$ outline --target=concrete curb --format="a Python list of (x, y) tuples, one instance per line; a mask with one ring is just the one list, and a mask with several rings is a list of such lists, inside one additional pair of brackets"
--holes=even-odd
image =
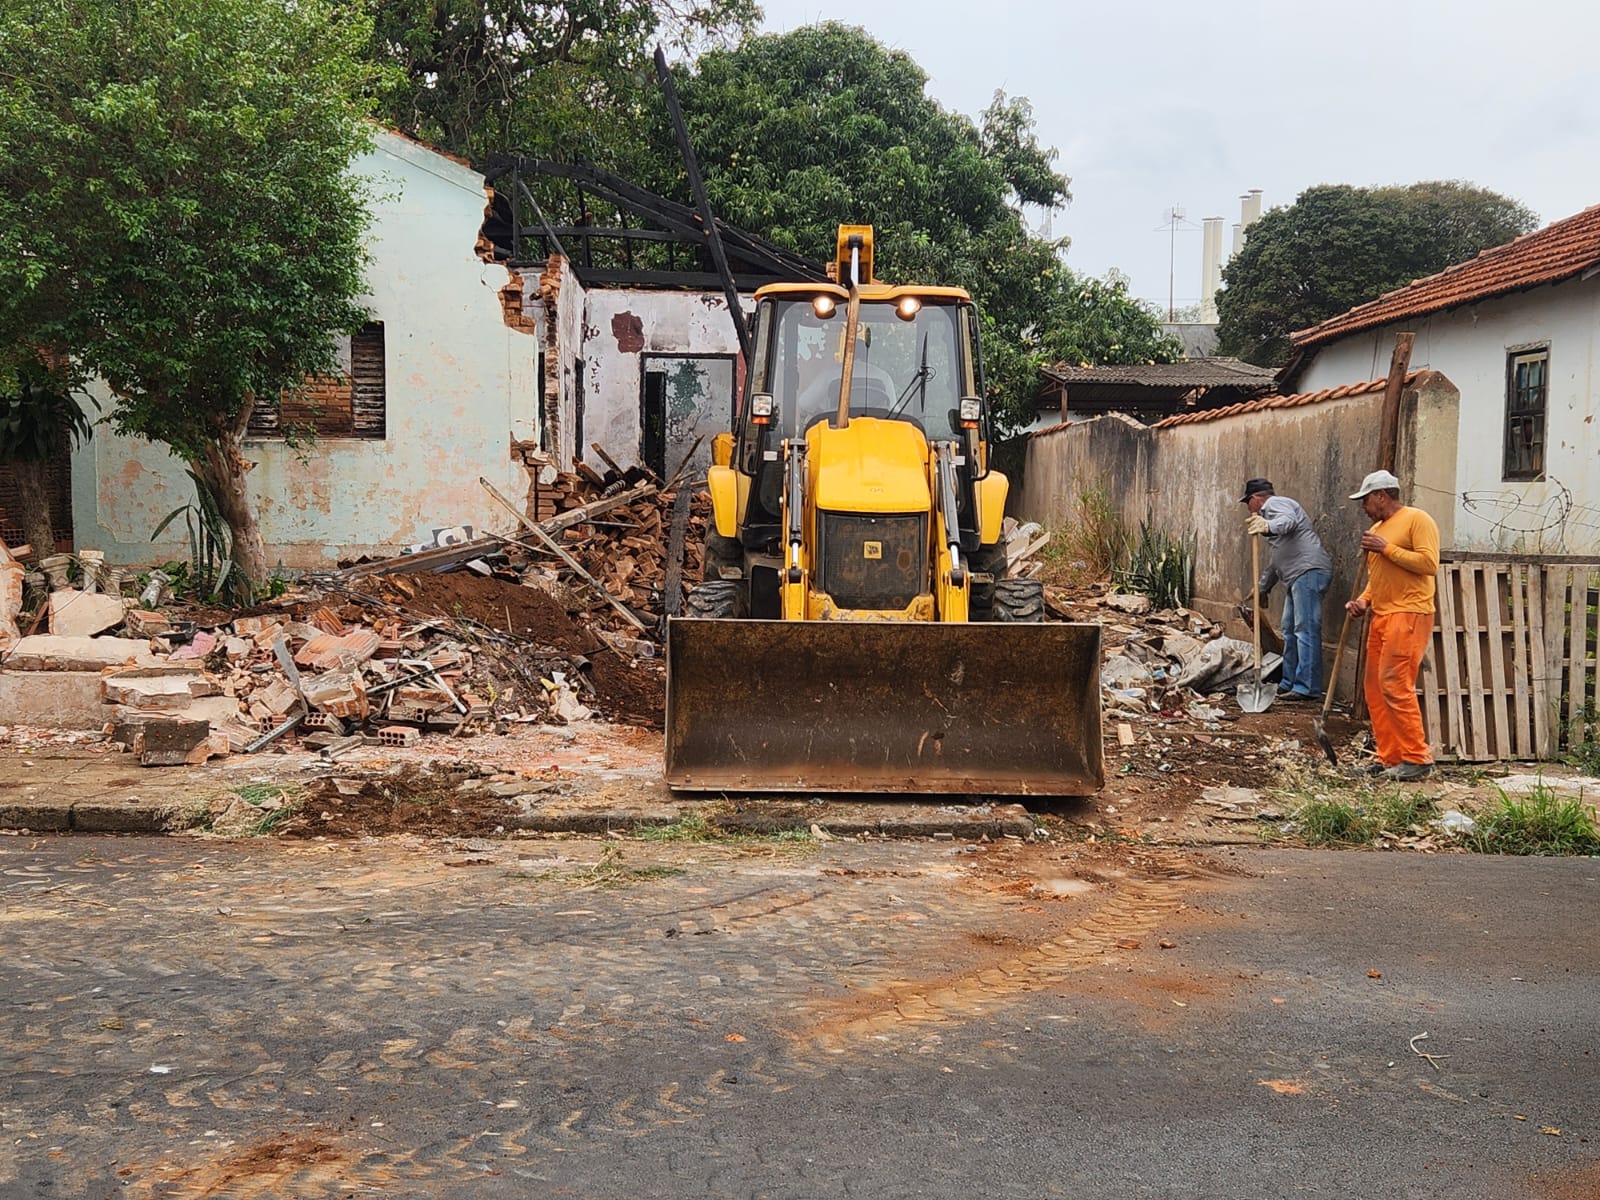
[[(706, 814), (720, 832), (753, 836), (809, 830), (814, 826), (835, 837), (941, 838), (965, 840), (1032, 837), (1035, 819), (1019, 804), (978, 805), (968, 809), (900, 802), (817, 803), (800, 806), (785, 801), (746, 801), (732, 812), (717, 807)], [(205, 800), (52, 799), (0, 803), (0, 830), (39, 833), (128, 834), (160, 835), (188, 833), (203, 828), (210, 813)], [(580, 798), (555, 798), (503, 822), (507, 831), (596, 835), (672, 825), (715, 802), (665, 800), (654, 803), (585, 802)]]
[(201, 827), (208, 818), (207, 803), (194, 801), (124, 801), (106, 800), (15, 802), (0, 804), (0, 830), (37, 833), (156, 834), (182, 833)]

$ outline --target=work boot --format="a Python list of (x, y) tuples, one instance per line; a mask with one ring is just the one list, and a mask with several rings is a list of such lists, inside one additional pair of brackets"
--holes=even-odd
[(1403, 762), (1395, 766), (1387, 768), (1382, 772), (1385, 778), (1397, 781), (1413, 781), (1425, 778), (1433, 772), (1433, 763), (1421, 763)]

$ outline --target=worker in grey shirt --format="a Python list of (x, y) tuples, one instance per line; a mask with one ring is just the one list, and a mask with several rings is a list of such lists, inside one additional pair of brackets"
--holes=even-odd
[(1282, 613), (1283, 669), (1278, 691), (1281, 697), (1316, 700), (1322, 696), (1322, 599), (1331, 582), (1332, 563), (1303, 507), (1292, 498), (1276, 496), (1271, 481), (1254, 477), (1246, 482), (1240, 502), (1248, 506), (1247, 529), (1251, 535), (1264, 537), (1271, 548), (1269, 560), (1257, 585), (1257, 604), (1262, 604), (1280, 579), (1287, 589)]

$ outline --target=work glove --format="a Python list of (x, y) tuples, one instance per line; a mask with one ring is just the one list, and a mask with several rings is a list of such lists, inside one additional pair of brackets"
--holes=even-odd
[(1249, 515), (1246, 524), (1247, 532), (1252, 535), (1263, 536), (1269, 534), (1269, 522), (1263, 517), (1259, 513)]

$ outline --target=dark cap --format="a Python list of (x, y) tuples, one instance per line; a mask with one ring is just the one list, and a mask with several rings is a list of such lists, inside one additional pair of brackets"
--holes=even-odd
[(1252, 495), (1263, 492), (1272, 493), (1275, 489), (1270, 481), (1260, 478), (1252, 478), (1245, 483), (1244, 490), (1239, 502), (1246, 503)]

